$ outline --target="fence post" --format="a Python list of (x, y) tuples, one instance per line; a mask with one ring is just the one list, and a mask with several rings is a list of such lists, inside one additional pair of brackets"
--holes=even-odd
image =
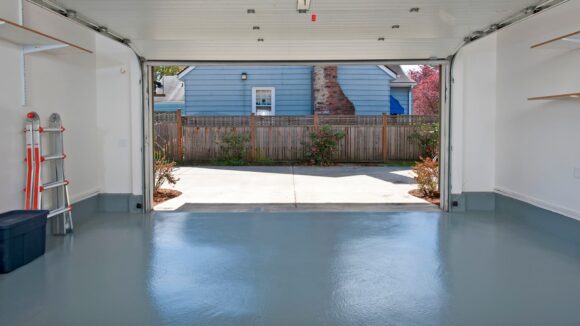
[(383, 162), (387, 163), (388, 159), (388, 125), (387, 120), (388, 122), (388, 117), (386, 113), (383, 113), (382, 118), (382, 146)]
[(177, 149), (178, 161), (183, 161), (183, 137), (182, 120), (182, 116), (181, 109), (176, 110), (176, 115), (177, 135)]
[(251, 112), (250, 121), (250, 147), (251, 145), (250, 160), (255, 162), (256, 158), (256, 135), (255, 118), (255, 114)]
[(314, 130), (316, 133), (319, 129), (319, 117), (317, 113), (315, 113), (314, 116), (313, 120), (314, 126)]

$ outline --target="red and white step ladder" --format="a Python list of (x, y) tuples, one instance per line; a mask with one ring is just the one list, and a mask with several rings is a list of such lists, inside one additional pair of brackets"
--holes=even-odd
[[(65, 129), (62, 125), (61, 118), (56, 112), (49, 117), (49, 126), (45, 128), (41, 127), (39, 115), (33, 111), (27, 114), (25, 133), (26, 133), (26, 168), (25, 209), (50, 209), (48, 217), (51, 221), (52, 232), (56, 235), (65, 235), (73, 230), (73, 225), (69, 192), (68, 187), (69, 181), (65, 179), (64, 166), (65, 155), (63, 144), (63, 134)], [(42, 134), (48, 134), (49, 147), (47, 156), (43, 154)], [(43, 172), (54, 177), (49, 183), (43, 183)], [(50, 194), (44, 193), (50, 190)]]

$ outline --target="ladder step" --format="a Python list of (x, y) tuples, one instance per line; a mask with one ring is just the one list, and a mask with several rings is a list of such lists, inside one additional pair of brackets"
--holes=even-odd
[(72, 207), (68, 206), (70, 207), (64, 207), (60, 208), (50, 211), (47, 217), (48, 218), (50, 218), (61, 214), (66, 212), (71, 211)]
[(44, 127), (39, 130), (41, 132), (63, 132), (64, 130), (64, 128), (44, 128)]
[(44, 156), (42, 157), (42, 161), (46, 161), (53, 160), (63, 159), (67, 157), (66, 156), (63, 152), (63, 154), (52, 155), (48, 156)]
[(41, 191), (54, 188), (68, 185), (70, 183), (66, 180), (62, 181), (57, 181), (45, 184), (41, 187)]

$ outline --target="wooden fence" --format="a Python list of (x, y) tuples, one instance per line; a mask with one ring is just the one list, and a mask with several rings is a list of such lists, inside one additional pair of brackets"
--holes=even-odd
[(421, 153), (418, 145), (409, 139), (415, 128), (422, 124), (438, 122), (438, 116), (317, 116), (183, 116), (179, 112), (154, 112), (154, 130), (155, 148), (164, 152), (168, 159), (180, 162), (207, 162), (224, 157), (220, 142), (224, 135), (231, 132), (248, 134), (250, 138), (249, 151), (249, 160), (269, 160), (277, 162), (296, 162), (304, 160), (304, 146), (309, 143), (309, 135), (322, 125), (329, 125), (335, 130), (344, 132), (345, 136), (340, 142), (336, 158), (336, 162), (383, 162), (389, 160), (416, 160)]

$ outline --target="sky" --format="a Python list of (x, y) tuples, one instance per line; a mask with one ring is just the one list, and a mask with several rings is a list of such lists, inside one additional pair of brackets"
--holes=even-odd
[(418, 69), (419, 66), (417, 65), (403, 65), (401, 66), (403, 70), (407, 75), (410, 70), (414, 70)]

